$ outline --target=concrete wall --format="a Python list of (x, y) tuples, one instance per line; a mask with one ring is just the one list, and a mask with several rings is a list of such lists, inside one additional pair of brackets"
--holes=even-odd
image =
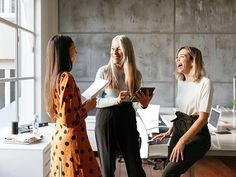
[(157, 88), (155, 96), (151, 103), (163, 106), (175, 106), (176, 86), (176, 81), (174, 76), (175, 64), (175, 53), (180, 46), (187, 45), (197, 46), (202, 52), (208, 74), (212, 80), (214, 85), (214, 94), (213, 105), (217, 104), (232, 107), (232, 84), (233, 74), (236, 74), (236, 0), (190, 0), (188, 1), (182, 0), (85, 0), (59, 0), (59, 32), (65, 34), (72, 36), (78, 47), (78, 61), (73, 69), (76, 79), (81, 90), (86, 89), (94, 79), (97, 69), (109, 61), (110, 44), (113, 37), (118, 34), (125, 34), (129, 36), (133, 43), (136, 56), (137, 65), (141, 72), (146, 86), (154, 86)]

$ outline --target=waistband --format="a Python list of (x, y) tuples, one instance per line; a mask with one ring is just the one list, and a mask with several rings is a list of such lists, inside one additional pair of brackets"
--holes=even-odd
[(186, 120), (190, 120), (195, 121), (198, 119), (199, 115), (188, 115), (182, 112), (178, 111), (176, 111), (175, 115), (178, 116), (174, 119), (170, 121), (173, 122), (174, 122), (180, 119)]

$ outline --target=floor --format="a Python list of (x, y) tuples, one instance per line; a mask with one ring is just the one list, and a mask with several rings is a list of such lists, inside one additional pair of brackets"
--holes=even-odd
[[(236, 157), (205, 157), (205, 158), (197, 162), (194, 167), (195, 171), (195, 177), (236, 177)], [(157, 170), (153, 170), (153, 165), (149, 165), (151, 164), (146, 161), (143, 161), (143, 167), (146, 173), (146, 177), (161, 177), (161, 174), (163, 169)], [(117, 166), (115, 174), (115, 177), (128, 177), (126, 171), (125, 164), (122, 160), (121, 162), (117, 162)], [(189, 172), (187, 172), (180, 177), (189, 177)]]

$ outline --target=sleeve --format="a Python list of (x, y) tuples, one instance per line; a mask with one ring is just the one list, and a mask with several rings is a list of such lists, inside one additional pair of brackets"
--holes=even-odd
[(206, 82), (203, 83), (202, 89), (200, 97), (199, 108), (199, 112), (205, 112), (209, 113), (211, 108), (212, 103), (213, 91), (213, 87), (212, 82), (208, 79), (207, 78)]
[[(104, 98), (104, 97), (106, 94), (106, 90), (102, 90), (102, 91), (98, 93), (96, 99), (97, 97), (97, 102), (96, 107), (98, 108), (102, 108), (111, 106), (118, 105), (118, 97), (108, 97)], [(105, 79), (105, 67), (107, 66), (104, 66), (100, 68), (99, 69), (97, 72), (95, 80), (96, 79), (98, 78)]]
[(72, 75), (68, 73), (63, 73), (60, 79), (59, 86), (60, 87), (59, 90), (60, 102), (59, 107), (60, 105), (59, 111), (60, 109), (59, 116), (59, 121), (64, 125), (67, 127), (74, 127), (79, 125), (79, 121), (82, 119), (84, 119), (87, 117), (87, 113), (85, 109), (83, 107), (81, 101), (80, 94), (77, 87), (74, 79)]

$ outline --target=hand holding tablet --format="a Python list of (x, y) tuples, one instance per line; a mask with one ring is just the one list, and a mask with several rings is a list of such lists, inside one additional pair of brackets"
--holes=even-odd
[(134, 102), (138, 102), (138, 100), (139, 102), (138, 97), (143, 93), (146, 97), (148, 93), (149, 96), (153, 95), (153, 93), (155, 89), (155, 87), (141, 87), (138, 91), (137, 90), (135, 94), (131, 99), (131, 101)]

